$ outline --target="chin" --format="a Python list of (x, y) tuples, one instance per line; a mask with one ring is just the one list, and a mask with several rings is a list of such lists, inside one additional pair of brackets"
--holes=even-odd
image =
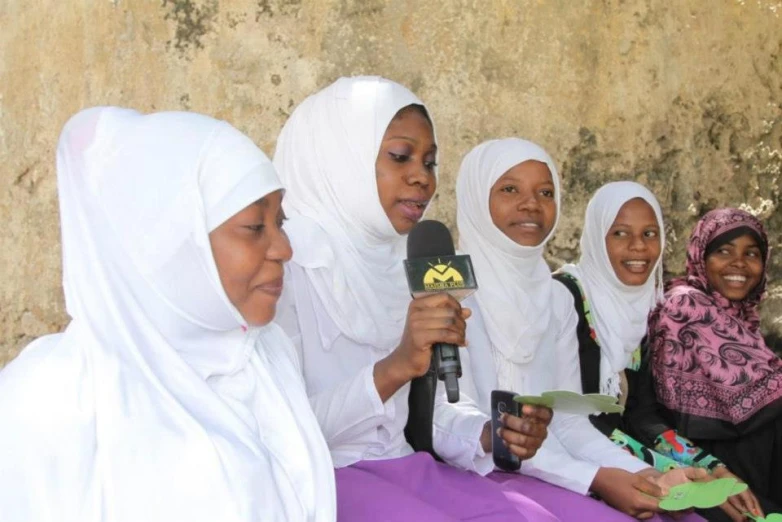
[(744, 293), (744, 292), (739, 293), (731, 292), (719, 292), (724, 297), (731, 301), (741, 301), (747, 298), (749, 292)]
[(392, 222), (392, 225), (397, 234), (402, 235), (407, 235), (418, 222), (410, 222), (409, 220), (400, 221)]
[(651, 275), (649, 274), (642, 275), (638, 274), (627, 274), (623, 277), (619, 277), (620, 281), (624, 284), (628, 286), (640, 286), (645, 285)]
[(529, 247), (536, 247), (540, 245), (543, 240), (543, 238), (538, 239), (530, 238), (527, 236), (519, 238), (513, 239), (515, 243), (522, 246)]
[[(261, 327), (267, 325), (273, 321), (276, 313), (276, 306), (269, 309), (271, 310), (255, 308), (251, 310), (244, 311), (240, 311), (244, 319), (250, 327)], [(262, 308), (268, 308), (267, 306)]]

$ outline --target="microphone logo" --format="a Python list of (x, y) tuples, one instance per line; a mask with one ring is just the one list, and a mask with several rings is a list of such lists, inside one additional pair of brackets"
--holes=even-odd
[(426, 263), (430, 267), (425, 273), (423, 279), (424, 290), (428, 292), (434, 292), (465, 288), (464, 276), (452, 265), (452, 261), (444, 263), (439, 259), (434, 263)]
[(418, 297), (429, 294), (443, 292), (448, 293), (460, 301), (477, 290), (477, 284), (469, 256), (463, 255), (442, 255), (434, 257), (414, 258), (405, 260), (406, 273), (411, 293), (414, 297)]

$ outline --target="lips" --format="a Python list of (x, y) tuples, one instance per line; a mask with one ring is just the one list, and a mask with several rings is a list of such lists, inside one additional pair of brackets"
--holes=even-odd
[(727, 274), (722, 276), (723, 279), (728, 287), (739, 288), (743, 288), (747, 284), (748, 278), (747, 276), (739, 274)]
[(651, 263), (647, 260), (626, 260), (621, 263), (629, 272), (637, 274), (643, 274), (647, 272)]
[(280, 277), (271, 281), (257, 286), (256, 289), (270, 295), (275, 297), (279, 297), (283, 290), (283, 278)]
[(530, 218), (527, 218), (512, 222), (511, 221), (510, 226), (529, 232), (533, 232), (538, 233), (542, 228), (542, 224), (538, 221)]
[(415, 222), (420, 221), (429, 202), (428, 200), (420, 199), (404, 199), (397, 202), (398, 207), (404, 216), (408, 219)]

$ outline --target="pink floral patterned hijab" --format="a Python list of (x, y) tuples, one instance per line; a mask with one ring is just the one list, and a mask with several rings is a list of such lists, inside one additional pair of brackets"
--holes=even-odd
[(651, 351), (651, 363), (658, 399), (666, 408), (680, 414), (724, 421), (736, 425), (749, 419), (764, 407), (782, 397), (782, 361), (767, 347), (759, 329), (758, 305), (765, 293), (767, 274), (745, 300), (732, 302), (711, 287), (706, 276), (706, 256), (709, 245), (729, 234), (745, 231), (759, 238), (766, 267), (768, 263), (768, 238), (761, 222), (748, 213), (737, 209), (728, 208), (711, 211), (702, 218), (693, 230), (688, 247), (686, 277), (676, 280), (666, 294), (664, 302), (649, 318), (649, 344)]

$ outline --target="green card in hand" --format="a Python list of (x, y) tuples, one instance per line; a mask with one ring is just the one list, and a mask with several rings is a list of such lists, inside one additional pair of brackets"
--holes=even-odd
[(747, 488), (747, 484), (739, 483), (735, 478), (724, 478), (706, 482), (689, 482), (672, 487), (667, 495), (659, 502), (659, 507), (667, 511), (678, 511), (693, 508), (705, 509), (718, 506), (727, 501), (728, 497), (744, 492)]
[(532, 405), (545, 406), (559, 412), (586, 415), (604, 413), (620, 413), (625, 410), (621, 405), (617, 404), (617, 400), (613, 397), (599, 394), (589, 394), (583, 395), (569, 391), (560, 390), (558, 391), (548, 391), (541, 394), (541, 396), (517, 396), (513, 399), (519, 403)]
[(782, 522), (782, 514), (773, 513), (775, 514), (770, 514), (764, 518), (759, 516), (756, 516), (748, 512), (743, 513), (747, 518), (756, 522)]

